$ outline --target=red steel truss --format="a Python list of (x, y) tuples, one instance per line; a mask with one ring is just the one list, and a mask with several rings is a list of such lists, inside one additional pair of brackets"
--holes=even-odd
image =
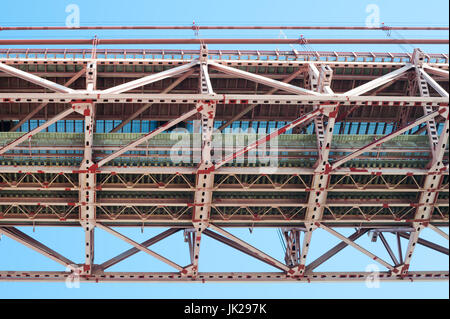
[[(201, 44), (200, 50), (140, 50), (96, 49), (95, 53), (81, 49), (16, 49), (0, 50), (0, 121), (14, 121), (7, 138), (0, 131), (0, 233), (48, 257), (69, 270), (63, 271), (0, 271), (0, 281), (64, 281), (75, 274), (83, 281), (102, 282), (171, 281), (255, 281), (338, 282), (366, 281), (372, 274), (365, 272), (317, 272), (313, 270), (348, 246), (366, 255), (384, 269), (378, 276), (381, 281), (413, 281), (448, 280), (449, 271), (409, 271), (417, 244), (448, 255), (448, 249), (420, 237), (422, 229), (428, 228), (448, 240), (448, 234), (440, 228), (448, 226), (448, 143), (449, 133), (448, 54), (427, 54), (418, 49), (408, 54), (340, 52), (258, 51), (209, 51), (206, 43), (265, 43), (264, 40), (205, 39), (188, 42)], [(202, 257), (201, 240), (205, 235), (273, 267), (276, 272), (214, 273), (200, 271)], [(85, 261), (72, 261), (20, 231), (17, 226), (82, 226), (85, 233)], [(199, 155), (199, 161), (193, 165), (174, 164), (166, 159), (174, 151), (172, 144), (151, 144), (154, 139), (184, 123), (199, 119), (200, 144), (187, 146), (186, 153)], [(284, 261), (278, 260), (232, 234), (229, 230), (235, 227), (268, 227), (281, 229), (286, 247)], [(255, 122), (271, 120), (288, 123), (230, 150), (226, 146), (214, 147), (215, 135), (231, 136), (227, 129), (242, 120)], [(151, 131), (140, 130), (139, 136), (111, 145), (96, 141), (96, 121), (123, 120), (110, 131), (109, 136), (124, 138), (123, 128), (137, 120), (168, 121)], [(77, 144), (59, 145), (36, 139), (52, 125), (74, 119), (83, 121), (83, 139)], [(142, 251), (171, 266), (174, 272), (108, 272), (108, 268)], [(189, 247), (190, 263), (180, 265), (152, 250), (150, 246), (182, 230)], [(362, 122), (393, 125), (392, 131), (374, 136), (364, 144), (344, 145), (338, 143), (346, 123), (358, 123), (358, 134)], [(98, 228), (129, 243), (133, 247), (115, 257), (101, 263), (94, 259), (95, 233)], [(249, 164), (260, 149), (286, 135), (314, 136), (314, 146), (277, 144), (272, 150), (278, 160), (275, 165)], [(313, 261), (308, 258), (309, 246), (318, 227), (339, 239), (340, 243)], [(167, 227), (166, 231), (140, 244), (120, 233), (120, 227)], [(355, 242), (367, 233), (384, 246), (391, 260), (384, 260)], [(89, 44), (89, 40), (0, 40), (1, 45), (24, 44)], [(419, 136), (422, 131), (427, 135), (426, 145), (396, 142), (405, 134)], [(156, 39), (130, 40), (98, 40), (97, 44), (156, 43)], [(35, 128), (13, 133), (33, 119), (46, 121)], [(398, 253), (390, 246), (385, 232), (396, 235)], [(341, 234), (339, 228), (356, 228), (355, 233), (348, 237)], [(63, 158), (70, 153), (71, 163), (54, 163), (54, 158)], [(407, 251), (401, 251), (401, 238), (408, 240)], [(340, 43), (336, 40), (315, 39), (321, 43)], [(363, 40), (341, 40), (346, 43), (359, 43)], [(312, 125), (315, 131), (304, 134), (307, 127)], [(172, 39), (172, 43), (184, 43), (188, 40)], [(301, 43), (277, 40), (269, 43)], [(443, 39), (428, 43), (449, 43)], [(156, 160), (150, 165), (144, 161), (152, 158)], [(216, 160), (217, 152), (226, 154)], [(301, 161), (312, 165), (291, 164)], [(224, 123), (215, 127), (216, 120)]]

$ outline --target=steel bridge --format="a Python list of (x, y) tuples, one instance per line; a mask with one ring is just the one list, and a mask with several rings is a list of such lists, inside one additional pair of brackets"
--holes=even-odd
[[(366, 272), (319, 272), (313, 271), (348, 246), (357, 254), (365, 254), (383, 267), (379, 280), (396, 281), (448, 280), (449, 271), (410, 271), (409, 266), (417, 255), (413, 253), (417, 244), (448, 255), (448, 248), (421, 238), (422, 229), (429, 228), (448, 240), (449, 235), (441, 229), (449, 226), (448, 178), (449, 98), (449, 54), (430, 54), (417, 49), (409, 53), (232, 50), (208, 50), (207, 44), (215, 41), (192, 40), (200, 46), (198, 50), (106, 49), (96, 47), (101, 44), (150, 43), (153, 39), (109, 42), (97, 38), (90, 49), (0, 49), (0, 233), (50, 258), (71, 271), (0, 271), (0, 281), (63, 281), (75, 273), (84, 281), (289, 281), (304, 282), (327, 281), (365, 281), (370, 274)], [(203, 272), (198, 269), (202, 258), (201, 242), (205, 235), (274, 267), (274, 272)], [(19, 230), (23, 226), (83, 227), (85, 235), (85, 260), (72, 261)], [(284, 261), (278, 260), (232, 234), (231, 228), (267, 227), (281, 233), (286, 248)], [(142, 251), (173, 267), (173, 272), (108, 272), (108, 268)], [(108, 261), (94, 261), (94, 234), (99, 228), (127, 242), (133, 247)], [(182, 266), (150, 249), (152, 245), (181, 230), (188, 245), (190, 259)], [(309, 246), (319, 228), (338, 238), (341, 242), (315, 260), (308, 258)], [(121, 233), (121, 227), (166, 227), (165, 231), (141, 243), (136, 242)], [(391, 259), (385, 260), (355, 242), (364, 235), (384, 246)], [(73, 40), (1, 40), (0, 45), (33, 44), (75, 44)], [(341, 234), (338, 228), (352, 228), (356, 231), (348, 237)], [(246, 40), (221, 39), (219, 43), (239, 43)], [(407, 249), (402, 251), (401, 240), (407, 240)]]

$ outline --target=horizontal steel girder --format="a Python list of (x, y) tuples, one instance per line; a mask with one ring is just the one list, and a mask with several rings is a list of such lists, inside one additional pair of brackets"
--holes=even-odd
[(398, 96), (362, 96), (322, 95), (318, 96), (312, 95), (261, 95), (239, 94), (214, 95), (202, 94), (120, 94), (105, 94), (100, 91), (93, 91), (93, 93), (72, 93), (68, 94), (56, 93), (0, 93), (0, 101), (11, 103), (41, 103), (45, 102), (62, 103), (69, 103), (75, 101), (79, 101), (88, 100), (95, 103), (136, 103), (183, 104), (195, 104), (201, 101), (217, 101), (218, 104), (254, 104), (267, 105), (271, 104), (290, 105), (304, 105), (337, 104), (340, 106), (356, 105), (403, 107), (428, 105), (438, 107), (444, 107), (448, 109), (448, 98), (442, 97), (420, 97)]
[[(140, 206), (189, 207), (193, 206), (193, 203), (187, 199), (173, 198), (162, 199), (156, 198), (135, 198), (131, 197), (125, 198), (97, 198), (96, 206)], [(253, 198), (241, 199), (238, 198), (228, 199), (219, 198), (211, 203), (212, 207), (306, 207), (308, 203), (302, 202), (298, 199), (251, 199)], [(327, 204), (333, 207), (366, 207), (414, 207), (414, 203), (408, 200), (402, 199), (328, 199)], [(62, 206), (80, 206), (76, 198), (66, 197), (68, 198), (54, 197), (21, 197), (23, 198), (0, 196), (0, 205)], [(435, 206), (448, 207), (449, 203), (445, 198), (436, 202)]]
[[(237, 183), (235, 184), (227, 184), (217, 185), (213, 187), (214, 192), (306, 192), (312, 191), (312, 189), (301, 184), (274, 185), (272, 184), (259, 184), (244, 186)], [(123, 192), (127, 191), (140, 192), (148, 192), (152, 191), (165, 192), (191, 192), (195, 191), (195, 187), (184, 184), (178, 184), (162, 185), (158, 183), (148, 184), (140, 184), (132, 186), (119, 183), (108, 183), (97, 187), (97, 191), (108, 191)], [(351, 184), (341, 184), (329, 189), (328, 192), (348, 192), (357, 193), (378, 192), (415, 193), (426, 189), (412, 185), (388, 186), (383, 184), (376, 185), (358, 186)], [(70, 183), (54, 183), (50, 186), (42, 185), (38, 183), (21, 183), (18, 186), (14, 185), (10, 186), (5, 183), (0, 183), (0, 190), (11, 191), (75, 191), (79, 190), (79, 186), (74, 186)], [(440, 189), (440, 191), (449, 191), (448, 186)]]
[[(144, 219), (136, 215), (128, 216), (119, 216), (115, 219), (105, 215), (97, 216), (96, 221), (112, 227), (174, 227), (192, 227), (192, 219), (190, 215), (185, 214), (180, 218), (176, 219), (169, 216), (158, 215), (151, 218)], [(211, 217), (210, 221), (220, 227), (239, 227), (256, 228), (260, 227), (264, 228), (295, 227), (303, 227), (305, 222), (303, 218), (294, 218), (288, 220), (280, 214), (255, 218), (249, 215), (245, 216), (233, 216), (228, 219), (218, 216)], [(365, 219), (362, 215), (344, 216), (336, 216), (341, 219), (329, 216), (322, 217), (322, 222), (331, 227), (349, 228), (366, 227), (384, 227), (388, 226), (405, 227), (409, 227), (414, 220), (405, 218), (401, 219), (396, 219), (391, 216), (375, 216), (369, 220)], [(64, 218), (60, 218), (54, 214), (40, 215), (31, 218), (24, 216), (12, 215), (7, 218), (0, 219), (0, 226), (10, 227), (29, 226), (38, 226), (79, 227), (80, 223), (78, 217), (68, 216)], [(449, 227), (448, 218), (443, 220), (441, 216), (436, 216), (429, 220), (440, 227)]]
[[(98, 174), (189, 174), (195, 174), (197, 170), (195, 167), (163, 166), (104, 166), (95, 171)], [(272, 167), (238, 167), (222, 166), (216, 170), (215, 174), (247, 174), (252, 175), (259, 174), (302, 175), (314, 174), (314, 169), (301, 167), (279, 167), (275, 169)], [(417, 175), (428, 175), (430, 170), (418, 168), (394, 168), (390, 167), (382, 168), (370, 167), (364, 168), (344, 167), (340, 167), (329, 173), (332, 175)], [(28, 165), (24, 166), (20, 165), (0, 165), (0, 173), (39, 173), (74, 174), (79, 173), (79, 166), (42, 166)], [(448, 167), (447, 165), (442, 173), (448, 173)]]
[[(244, 63), (304, 63), (309, 61), (314, 62), (339, 62), (343, 64), (350, 62), (356, 62), (360, 64), (377, 61), (382, 61), (382, 63), (399, 62), (411, 62), (411, 54), (407, 52), (375, 52), (371, 51), (361, 52), (323, 51), (275, 50), (239, 50), (235, 49), (221, 50), (208, 50), (212, 61), (216, 59), (225, 59), (230, 62), (237, 61)], [(106, 59), (112, 61), (124, 61), (122, 62), (154, 60), (159, 61), (173, 60), (174, 56), (178, 56), (181, 61), (191, 61), (193, 56), (199, 56), (199, 49), (155, 49), (151, 48), (139, 49), (128, 48), (124, 49), (107, 49), (97, 48), (96, 52), (98, 60)], [(91, 60), (92, 48), (0, 48), (0, 52), (1, 56), (7, 59), (29, 60), (38, 59), (49, 61), (53, 63), (54, 60), (63, 59), (80, 61), (87, 60)], [(449, 58), (447, 54), (441, 53), (428, 53), (425, 58), (425, 62), (429, 65), (448, 65)], [(242, 57), (253, 57), (253, 59), (247, 59)], [(165, 58), (158, 58), (163, 54)]]
[[(434, 45), (442, 44), (444, 45), (449, 43), (449, 39), (353, 39), (306, 39), (302, 38), (288, 39), (274, 38), (276, 39), (265, 39), (259, 38), (251, 39), (235, 38), (237, 39), (215, 38), (189, 39), (182, 38), (176, 39), (150, 38), (144, 39), (97, 39), (98, 45), (116, 45), (137, 44), (141, 45), (146, 44), (160, 45), (169, 44), (255, 44), (342, 44), (407, 44), (436, 44)], [(92, 39), (4, 39), (0, 41), (0, 45), (6, 46), (27, 45), (92, 45)]]
[(154, 25), (114, 26), (94, 26), (80, 26), (76, 27), (68, 26), (8, 26), (0, 28), (1, 31), (11, 31), (50, 30), (131, 30), (202, 30), (371, 30), (369, 31), (378, 30), (425, 30), (429, 31), (434, 30), (448, 30), (448, 27), (426, 27), (396, 26), (397, 27), (387, 26), (374, 27), (368, 26), (299, 26), (301, 25), (291, 26), (280, 25), (276, 26), (265, 26), (257, 25), (249, 26), (229, 25), (225, 26), (211, 25), (206, 26), (202, 25), (191, 25), (187, 26), (173, 25), (170, 26)]
[[(369, 272), (316, 272), (304, 275), (304, 277), (288, 277), (284, 272), (214, 272), (199, 272), (195, 279), (180, 275), (179, 273), (143, 272), (106, 272), (98, 275), (92, 275), (88, 277), (79, 277), (80, 281), (96, 283), (97, 282), (234, 282), (238, 281), (245, 282), (295, 282), (299, 283), (322, 282), (364, 282), (369, 279), (373, 279), (373, 274)], [(68, 272), (54, 271), (41, 272), (29, 271), (2, 271), (0, 274), (0, 281), (36, 281), (63, 282), (67, 279), (77, 279)], [(394, 282), (439, 281), (449, 281), (449, 271), (411, 271), (404, 278), (393, 275), (387, 272), (379, 272), (378, 277), (379, 281)]]

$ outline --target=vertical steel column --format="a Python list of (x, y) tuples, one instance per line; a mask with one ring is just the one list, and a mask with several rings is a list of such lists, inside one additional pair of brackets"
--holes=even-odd
[(334, 94), (333, 90), (331, 88), (332, 77), (333, 73), (332, 68), (328, 65), (321, 65), (319, 73), (318, 86), (318, 91), (322, 93), (329, 94)]
[(208, 71), (208, 50), (206, 45), (202, 45), (200, 50), (199, 65), (200, 70), (199, 75), (199, 93), (202, 94), (212, 94), (214, 93), (212, 87)]
[[(196, 177), (196, 184), (193, 208), (192, 221), (195, 231), (191, 245), (192, 265), (185, 267), (186, 275), (196, 278), (198, 271), (198, 265), (202, 232), (209, 226), (209, 222), (211, 207), (213, 187), (214, 187), (214, 171), (210, 169), (214, 166), (211, 159), (212, 147), (212, 135), (214, 128), (214, 121), (216, 109), (216, 102), (211, 101), (209, 102), (204, 101), (197, 104), (197, 108), (201, 115), (201, 135), (202, 139), (201, 156), (201, 161), (197, 170)], [(208, 72), (208, 51), (206, 45), (202, 45), (200, 51), (199, 66), (200, 70), (199, 75), (199, 90), (201, 94), (213, 94), (212, 88)]]
[[(95, 228), (96, 206), (96, 178), (95, 171), (89, 171), (89, 168), (93, 163), (92, 149), (95, 126), (95, 109), (93, 103), (84, 104), (83, 116), (84, 114), (84, 154), (83, 161), (80, 168), (79, 181), (79, 204), (80, 222), (85, 231), (85, 263), (83, 269), (84, 275), (91, 275), (94, 263), (94, 238)], [(97, 73), (97, 63), (93, 60), (88, 63), (86, 70), (86, 87), (88, 92), (96, 91)]]
[(86, 85), (87, 91), (91, 92), (95, 90), (96, 90), (97, 74), (97, 63), (94, 59), (93, 61), (88, 62), (86, 69)]
[(317, 91), (319, 75), (319, 72), (315, 64), (311, 63), (310, 63), (305, 71), (304, 81), (305, 85), (305, 88), (316, 92)]
[(413, 252), (418, 241), (421, 230), (428, 226), (429, 221), (433, 213), (443, 179), (444, 179), (445, 167), (443, 160), (445, 149), (448, 143), (449, 133), (449, 113), (447, 109), (445, 114), (446, 118), (443, 130), (439, 138), (433, 158), (429, 166), (429, 171), (422, 187), (424, 191), (421, 194), (417, 206), (413, 224), (415, 231), (411, 232), (410, 237), (403, 264), (401, 267), (401, 276), (407, 276)]
[(92, 148), (95, 122), (94, 119), (94, 103), (74, 103), (75, 110), (84, 115), (84, 128), (85, 132), (84, 137), (84, 157), (79, 172), (79, 215), (80, 223), (85, 232), (85, 261), (82, 273), (85, 275), (90, 275), (92, 271), (94, 259), (94, 234), (96, 210), (96, 194), (95, 190), (96, 184), (96, 180), (95, 171), (90, 171), (89, 168), (93, 163)]
[[(328, 116), (328, 122), (324, 131), (323, 115), (319, 118), (315, 119), (318, 148), (318, 161), (317, 161), (309, 192), (307, 208), (305, 219), (305, 224), (306, 230), (303, 241), (300, 258), (300, 262), (295, 271), (295, 275), (304, 276), (306, 260), (313, 231), (317, 228), (316, 222), (321, 220), (325, 207), (327, 195), (327, 190), (329, 186), (330, 174), (329, 155), (335, 122), (337, 114), (337, 107), (327, 108), (324, 114)], [(310, 76), (313, 80), (318, 72), (319, 76), (317, 79), (317, 89), (322, 90), (318, 93), (327, 92), (332, 92), (330, 85), (332, 80), (332, 69), (327, 66), (322, 66), (319, 72), (311, 68)]]
[[(420, 49), (416, 48), (413, 53), (412, 60), (415, 66), (416, 80), (417, 85), (419, 89), (420, 96), (425, 97), (429, 97), (430, 95), (427, 81), (423, 77), (420, 71), (423, 66), (425, 55)], [(438, 141), (438, 137), (436, 123), (435, 118), (431, 118), (426, 123), (426, 127), (430, 141), (430, 146), (434, 157), (435, 151), (436, 145)], [(423, 106), (424, 115), (427, 115), (433, 112), (433, 108), (427, 104)]]
[[(313, 90), (317, 90), (321, 93), (333, 94), (333, 91), (331, 90), (332, 70), (328, 65), (322, 66), (320, 68), (320, 73), (314, 64), (309, 64), (309, 76), (311, 88)], [(324, 142), (324, 124), (323, 119), (324, 115), (321, 115), (314, 118), (315, 129), (317, 138), (318, 149), (321, 149)]]
[(214, 166), (211, 160), (212, 142), (212, 136), (215, 112), (216, 108), (216, 103), (205, 103), (197, 108), (201, 109), (202, 121), (202, 152), (201, 154), (202, 158), (196, 174), (196, 188), (194, 196), (193, 213), (192, 223), (195, 229), (194, 245), (194, 257), (192, 266), (189, 275), (196, 276), (198, 269), (198, 262), (200, 247), (201, 235), (203, 231), (208, 227), (211, 208), (212, 195), (214, 184), (214, 171), (209, 169)]
[[(448, 143), (449, 133), (449, 110), (441, 114), (446, 118), (443, 130), (439, 138), (438, 135), (434, 118), (427, 122), (427, 129), (430, 140), (430, 146), (432, 149), (433, 158), (429, 165), (429, 171), (423, 185), (423, 192), (421, 192), (414, 219), (413, 226), (415, 230), (411, 232), (405, 257), (404, 262), (400, 267), (400, 275), (405, 276), (407, 275), (414, 250), (419, 240), (420, 232), (427, 226), (435, 208), (435, 204), (439, 194), (439, 189), (443, 181), (445, 168), (443, 160), (445, 150)], [(419, 49), (415, 49), (413, 55), (413, 61), (415, 65), (420, 95), (423, 96), (429, 96), (428, 86), (427, 82), (423, 79), (421, 70), (424, 62), (424, 53)], [(424, 114), (426, 115), (434, 111), (430, 106), (424, 106)]]
[[(81, 202), (80, 211), (81, 223), (85, 231), (85, 241), (86, 245), (85, 250), (86, 255), (85, 270), (90, 274), (94, 259), (94, 233), (96, 210), (95, 204), (96, 194), (95, 190), (96, 178), (95, 172), (91, 172), (87, 171), (86, 173), (80, 173), (80, 184), (79, 199)], [(92, 150), (94, 126), (95, 125), (94, 118), (94, 104), (90, 104), (88, 109), (89, 113), (85, 113), (85, 146), (83, 162), (80, 169), (82, 171), (88, 170), (88, 169), (92, 163)]]

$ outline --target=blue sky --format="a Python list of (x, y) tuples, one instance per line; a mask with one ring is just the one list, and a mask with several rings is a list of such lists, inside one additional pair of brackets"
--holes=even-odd
[[(407, 25), (432, 26), (448, 26), (448, 1), (428, 0), (426, 7), (422, 1), (284, 1), (169, 1), (56, 1), (5, 1), (0, 12), (0, 26), (15, 26), (64, 25), (67, 15), (65, 9), (68, 4), (77, 4), (80, 9), (81, 25), (190, 25), (193, 21), (201, 25), (363, 25), (367, 17), (366, 8), (368, 4), (377, 4), (380, 10), (380, 21), (391, 26)], [(10, 283), (0, 282), (0, 298), (449, 298), (449, 282), (429, 283), (381, 283), (380, 288), (367, 289), (364, 283), (328, 284), (266, 284), (260, 283), (202, 284), (198, 283), (188, 284), (137, 283), (133, 284), (82, 284), (80, 289), (67, 289), (63, 283)], [(202, 242), (200, 271), (273, 271), (269, 267), (206, 237)], [(0, 32), (0, 38), (91, 38), (95, 35), (101, 38), (150, 37), (193, 37), (193, 31), (97, 31), (23, 32)], [(4, 236), (0, 242), (0, 270), (65, 270), (55, 263)], [(20, 228), (25, 232), (79, 263), (83, 260), (83, 234), (80, 228), (35, 228)], [(246, 229), (230, 231), (282, 261), (283, 253), (275, 230), (265, 229), (255, 229), (252, 234)], [(363, 270), (372, 260), (348, 246), (338, 255), (320, 267), (317, 271)], [(411, 270), (430, 270), (449, 269), (448, 257), (418, 245), (411, 266)], [(180, 232), (155, 245), (153, 249), (183, 265), (188, 264), (187, 246)], [(110, 271), (172, 271), (165, 265), (142, 252), (113, 267)], [(283, 31), (289, 37), (330, 38), (363, 37), (386, 38), (384, 31), (309, 31)], [(100, 263), (130, 247), (127, 244), (98, 229), (96, 235), (96, 262)], [(412, 46), (354, 46), (342, 45), (338, 46), (316, 45), (312, 50), (400, 52), (412, 52)], [(320, 229), (314, 233), (308, 260), (313, 260), (339, 241)], [(260, 32), (226, 30), (222, 31), (200, 31), (200, 37), (280, 37), (278, 30)], [(122, 232), (137, 241), (146, 240), (163, 229), (127, 229)], [(417, 31), (403, 32), (391, 36), (407, 38), (448, 38), (448, 32), (427, 33)], [(388, 261), (389, 259), (380, 242), (372, 243), (366, 235), (357, 242)], [(423, 232), (423, 237), (448, 247), (448, 243), (428, 229)], [(420, 46), (426, 52), (448, 53), (448, 46)], [(240, 46), (239, 49), (274, 49), (274, 46)], [(341, 233), (348, 235), (353, 231), (340, 229)], [(209, 48), (238, 48), (220, 45)], [(276, 46), (281, 50), (291, 47)], [(392, 235), (386, 235), (394, 243)]]

